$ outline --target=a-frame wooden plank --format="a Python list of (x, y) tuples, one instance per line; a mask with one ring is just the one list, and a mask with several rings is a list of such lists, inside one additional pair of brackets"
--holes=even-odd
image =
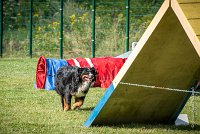
[(190, 39), (190, 41), (191, 41), (199, 56), (200, 56), (200, 42), (194, 30), (186, 17), (186, 16), (183, 11), (178, 2), (176, 1), (178, 0), (171, 0), (171, 6), (172, 8), (179, 20), (182, 25), (182, 26)]
[[(88, 127), (92, 125), (110, 125), (122, 123), (172, 123), (176, 118), (182, 109), (188, 98), (188, 93), (182, 92), (177, 92), (174, 90), (179, 89), (185, 91), (189, 90), (194, 85), (196, 81), (200, 79), (200, 64), (199, 47), (192, 43), (198, 39), (194, 32), (186, 18), (182, 18), (186, 15), (180, 16), (176, 16), (183, 13), (179, 5), (177, 11), (173, 11), (176, 8), (177, 0), (171, 8), (171, 1), (166, 0), (163, 4), (150, 25), (147, 29), (135, 48), (113, 81), (113, 82), (99, 102), (85, 123), (84, 126)], [(195, 35), (196, 39), (192, 39), (188, 36), (189, 32)], [(183, 21), (187, 21), (187, 22), (180, 22), (180, 17)], [(166, 90), (171, 89), (173, 90)]]

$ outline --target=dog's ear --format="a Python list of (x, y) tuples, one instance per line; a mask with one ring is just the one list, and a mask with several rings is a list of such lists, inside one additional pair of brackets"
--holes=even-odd
[(81, 80), (80, 79), (82, 73), (84, 69), (82, 68), (77, 68), (77, 71), (75, 73), (75, 79), (77, 83)]
[(91, 81), (95, 82), (96, 80), (96, 76), (97, 78), (98, 73), (94, 67), (90, 68), (91, 72), (94, 76), (94, 79)]
[(81, 75), (84, 69), (85, 68), (78, 68), (78, 72), (77, 70), (79, 77)]
[(93, 67), (91, 67), (91, 70), (94, 75), (97, 75), (98, 74), (95, 68)]

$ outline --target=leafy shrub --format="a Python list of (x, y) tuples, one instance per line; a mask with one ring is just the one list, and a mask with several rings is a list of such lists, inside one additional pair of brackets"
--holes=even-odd
[[(95, 38), (96, 40), (95, 45), (96, 57), (107, 56), (115, 56), (125, 52), (126, 40), (126, 25), (125, 2), (124, 0), (116, 1), (112, 0), (108, 1), (104, 0), (98, 0), (96, 3), (96, 18), (95, 22), (96, 28)], [(64, 3), (64, 15), (63, 22), (64, 20), (63, 42), (64, 58), (81, 57), (91, 57), (92, 54), (91, 49), (92, 22), (91, 1), (89, 0), (84, 1), (80, 0), (75, 1), (73, 0), (66, 0)], [(60, 1), (58, 0), (53, 1), (47, 0), (40, 0), (38, 1), (33, 1), (33, 56), (36, 57), (43, 55), (47, 57), (59, 57), (59, 53), (60, 41), (59, 37), (60, 33)], [(4, 55), (23, 55), (28, 55), (29, 35), (29, 22), (30, 24), (29, 16), (30, 8), (29, 10), (30, 3), (16, 0), (9, 0), (4, 2), (4, 51)], [(138, 41), (146, 28), (157, 11), (163, 0), (151, 0), (153, 1), (146, 0), (142, 1), (138, 0), (130, 0), (130, 44), (134, 41)], [(10, 10), (6, 10), (7, 7)]]

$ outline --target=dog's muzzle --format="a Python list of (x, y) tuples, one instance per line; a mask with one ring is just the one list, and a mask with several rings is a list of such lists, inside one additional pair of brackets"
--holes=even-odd
[(88, 74), (90, 75), (83, 75), (82, 77), (83, 81), (93, 82), (91, 81), (94, 79), (94, 75), (92, 74)]

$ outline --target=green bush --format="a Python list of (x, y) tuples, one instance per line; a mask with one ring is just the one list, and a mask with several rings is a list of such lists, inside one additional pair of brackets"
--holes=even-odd
[[(116, 56), (124, 52), (125, 52), (126, 40), (126, 27), (125, 0), (115, 1), (98, 0), (96, 3), (96, 18), (95, 22), (96, 28), (95, 39), (96, 37), (95, 48), (96, 57), (107, 56)], [(90, 0), (83, 1), (81, 0), (73, 1), (75, 0), (66, 0), (64, 3), (64, 30), (63, 32), (64, 36), (63, 40), (64, 58), (81, 57), (91, 57), (92, 53), (91, 48), (92, 25), (91, 4)], [(36, 57), (43, 55), (47, 57), (59, 57), (59, 51), (60, 41), (59, 37), (60, 33), (60, 1), (56, 0), (52, 1), (48, 0), (41, 0), (39, 1), (33, 1), (33, 56)], [(27, 2), (15, 0), (9, 0), (4, 3), (4, 48), (3, 46), (4, 56), (16, 56), (14, 55), (23, 56), (28, 55), (29, 46), (29, 25), (30, 21), (29, 17), (30, 9), (30, 2)], [(145, 30), (151, 21), (156, 12), (163, 1), (154, 0), (150, 1), (146, 0), (143, 1), (139, 0), (130, 0), (130, 44), (134, 41), (138, 41)]]

